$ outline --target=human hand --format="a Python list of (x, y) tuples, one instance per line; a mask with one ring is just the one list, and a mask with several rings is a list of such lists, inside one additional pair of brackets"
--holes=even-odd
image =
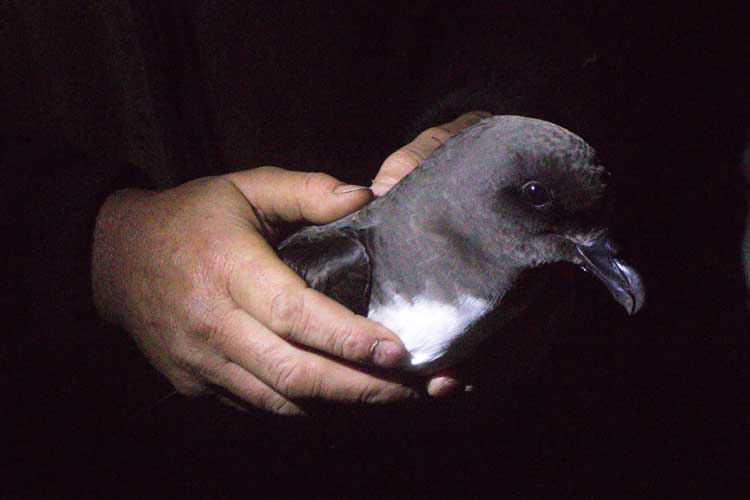
[(196, 395), (217, 387), (256, 407), (287, 414), (303, 413), (300, 400), (320, 398), (337, 401), (386, 402), (414, 396), (416, 391), (357, 365), (364, 362), (383, 367), (396, 367), (405, 353), (397, 337), (385, 328), (350, 311), (307, 286), (300, 277), (279, 260), (269, 242), (281, 223), (305, 222), (328, 223), (359, 208), (372, 199), (368, 189), (353, 190), (326, 174), (308, 174), (267, 167), (217, 177), (200, 179), (160, 193), (131, 190), (119, 191), (106, 200), (97, 219), (92, 267), (95, 302), (102, 315), (127, 329), (153, 364), (183, 394)]
[[(267, 167), (218, 177), (200, 179), (160, 193), (132, 190), (119, 191), (107, 199), (97, 218), (92, 266), (94, 298), (101, 315), (127, 329), (153, 364), (181, 393), (196, 395), (216, 388), (256, 407), (284, 414), (304, 413), (299, 401), (314, 399), (371, 403), (392, 401), (415, 396), (416, 392), (387, 374), (366, 368), (365, 363), (387, 368), (397, 366), (406, 353), (398, 338), (385, 328), (353, 313), (310, 288), (275, 255), (271, 245), (281, 224), (300, 222), (325, 224), (352, 212), (372, 200), (369, 190), (345, 185), (325, 174), (308, 174)], [(417, 156), (402, 162), (387, 161), (381, 170), (395, 177), (418, 164)], [(424, 157), (439, 144), (421, 137), (412, 144)], [(444, 393), (446, 384), (439, 379), (428, 384), (429, 393)], [(445, 137), (445, 132), (435, 130), (432, 136)]]

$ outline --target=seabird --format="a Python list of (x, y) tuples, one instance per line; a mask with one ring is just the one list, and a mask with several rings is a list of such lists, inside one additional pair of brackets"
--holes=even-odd
[[(566, 262), (580, 266), (601, 280), (614, 298), (632, 315), (644, 304), (645, 289), (637, 271), (617, 256), (617, 247), (608, 234), (607, 221), (612, 201), (605, 168), (597, 163), (594, 149), (574, 133), (549, 122), (520, 116), (492, 116), (456, 134), (386, 194), (360, 210), (331, 224), (307, 227), (287, 238), (278, 248), (279, 256), (313, 287), (359, 313), (386, 326), (400, 337), (409, 353), (402, 368), (426, 375), (451, 365), (466, 357), (484, 339), (515, 317), (544, 292), (544, 281), (537, 278), (551, 263)], [(522, 279), (533, 271), (534, 280)], [(523, 282), (523, 291), (515, 290)]]

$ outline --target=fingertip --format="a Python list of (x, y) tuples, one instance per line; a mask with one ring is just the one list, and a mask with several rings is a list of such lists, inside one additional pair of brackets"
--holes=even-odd
[(370, 326), (375, 328), (371, 331), (376, 340), (371, 344), (369, 362), (378, 366), (386, 368), (395, 368), (403, 365), (409, 355), (409, 353), (399, 336), (378, 322), (365, 317)]
[[(309, 221), (318, 224), (322, 224), (332, 222), (358, 210), (373, 200), (374, 194), (369, 187), (343, 183), (325, 174), (316, 174), (324, 177), (324, 181), (319, 184), (312, 192), (307, 194), (308, 208), (305, 212)], [(328, 183), (333, 180), (333, 185)]]
[(334, 196), (332, 201), (335, 206), (332, 221), (360, 209), (372, 201), (376, 196), (370, 187), (348, 184), (340, 184), (335, 187), (333, 191)]
[(428, 383), (427, 388), (427, 393), (432, 397), (438, 397), (436, 398), (446, 397), (455, 394), (461, 386), (461, 384), (458, 379), (451, 375), (441, 375), (433, 377)]
[(380, 197), (387, 193), (396, 183), (396, 181), (389, 178), (374, 179), (370, 188), (375, 197)]
[(394, 368), (400, 366), (406, 357), (407, 353), (404, 347), (399, 343), (389, 340), (382, 340), (378, 339), (371, 345), (369, 359), (375, 365), (385, 368)]

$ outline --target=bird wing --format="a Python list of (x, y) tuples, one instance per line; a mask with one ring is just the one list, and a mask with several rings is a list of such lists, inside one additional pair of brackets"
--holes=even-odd
[(311, 227), (296, 233), (282, 243), (278, 249), (279, 256), (313, 288), (341, 303), (357, 314), (367, 315), (370, 296), (371, 280), (371, 263), (366, 248), (355, 231), (327, 229), (323, 227)]

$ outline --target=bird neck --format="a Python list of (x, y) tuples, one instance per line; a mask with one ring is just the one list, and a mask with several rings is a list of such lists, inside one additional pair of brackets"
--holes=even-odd
[(391, 277), (399, 277), (398, 284), (387, 284), (399, 289), (391, 289), (388, 293), (396, 293), (408, 300), (420, 297), (441, 300), (457, 300), (461, 297), (475, 297), (495, 306), (512, 287), (523, 270), (514, 264), (512, 259), (495, 248), (488, 248), (487, 243), (475, 235), (468, 235), (466, 231), (472, 231), (471, 224), (461, 223), (441, 214), (410, 210), (405, 210), (399, 216), (393, 217), (389, 223), (380, 225), (372, 230), (370, 236), (378, 253), (371, 256), (375, 276), (374, 285), (385, 285)]

